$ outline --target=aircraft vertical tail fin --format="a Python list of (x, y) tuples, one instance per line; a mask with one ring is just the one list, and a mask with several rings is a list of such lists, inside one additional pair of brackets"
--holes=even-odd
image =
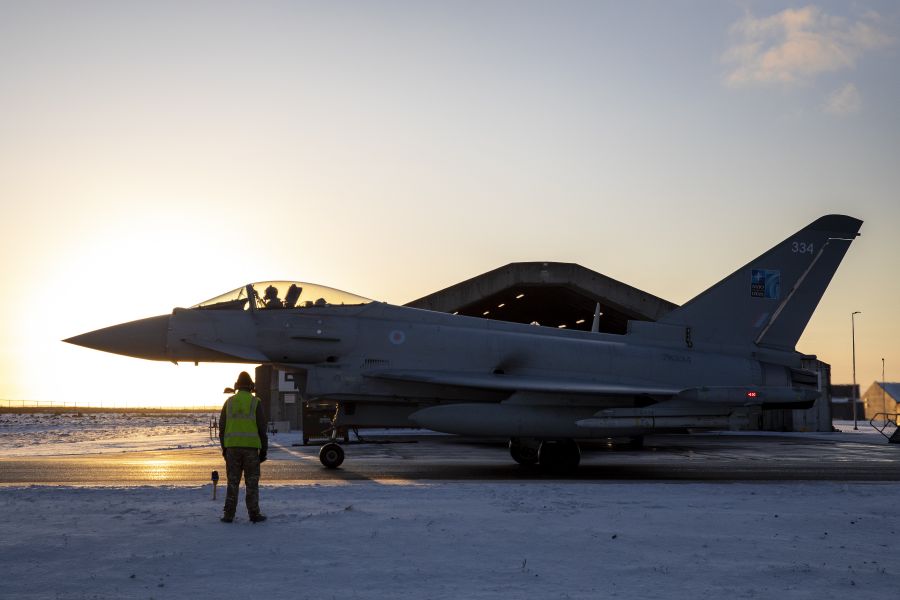
[(829, 215), (818, 219), (661, 319), (661, 323), (690, 327), (692, 339), (732, 345), (749, 343), (793, 350), (852, 241), (858, 234), (862, 221), (849, 216)]

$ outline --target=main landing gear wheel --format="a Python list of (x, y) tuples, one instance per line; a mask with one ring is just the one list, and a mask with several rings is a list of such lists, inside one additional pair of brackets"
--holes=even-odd
[(330, 442), (321, 447), (319, 455), (320, 462), (327, 468), (332, 469), (338, 468), (344, 460), (344, 452), (342, 448), (338, 443)]
[(529, 466), (537, 464), (539, 460), (539, 452), (540, 444), (533, 440), (530, 440), (534, 443), (529, 444), (526, 440), (519, 438), (510, 438), (509, 443), (509, 449), (511, 457), (519, 464)]
[(538, 454), (539, 462), (541, 466), (553, 472), (570, 472), (576, 470), (579, 464), (581, 455), (580, 449), (576, 442), (571, 439), (564, 439), (560, 440), (546, 440), (542, 442)]

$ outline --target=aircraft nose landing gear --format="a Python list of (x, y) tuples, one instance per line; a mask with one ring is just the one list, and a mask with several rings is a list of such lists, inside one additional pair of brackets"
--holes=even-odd
[(341, 407), (340, 403), (335, 403), (335, 411), (331, 420), (330, 437), (330, 441), (320, 448), (319, 457), (320, 461), (326, 468), (335, 469), (339, 467), (344, 461), (344, 450), (336, 441), (338, 433), (338, 420), (340, 413)]
[(344, 460), (344, 452), (341, 446), (334, 442), (329, 442), (322, 446), (319, 453), (320, 462), (327, 468), (334, 469), (338, 468)]

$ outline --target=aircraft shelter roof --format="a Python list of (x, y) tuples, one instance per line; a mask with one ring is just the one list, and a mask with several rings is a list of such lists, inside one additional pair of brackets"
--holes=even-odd
[(600, 332), (625, 334), (628, 320), (655, 321), (678, 306), (677, 305), (574, 263), (542, 262), (511, 263), (408, 303), (412, 307), (521, 323), (538, 322), (540, 325), (590, 331), (596, 304), (601, 304)]

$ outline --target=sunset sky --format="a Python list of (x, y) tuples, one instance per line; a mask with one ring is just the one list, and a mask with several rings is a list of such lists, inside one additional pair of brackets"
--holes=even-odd
[(3, 227), (0, 289), (6, 304), (0, 316), (0, 398), (143, 404), (217, 404), (241, 367), (172, 365), (110, 355), (62, 343), (63, 338), (127, 320), (167, 313), (253, 281), (272, 279), (309, 281), (400, 304), (512, 261), (572, 261), (680, 304), (822, 214), (843, 213), (866, 221), (797, 348), (832, 364), (835, 384), (851, 378), (851, 312), (856, 311), (857, 378), (864, 389), (880, 376), (884, 356), (888, 380), (900, 380), (900, 8), (896, 1), (773, 2), (53, 2), (0, 0), (0, 203)]

